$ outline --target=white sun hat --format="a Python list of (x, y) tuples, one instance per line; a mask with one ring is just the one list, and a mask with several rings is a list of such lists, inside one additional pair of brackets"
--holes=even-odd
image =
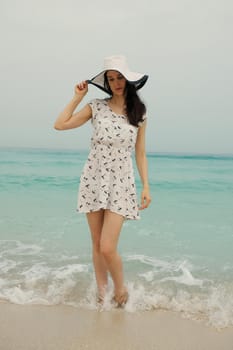
[(113, 56), (109, 56), (104, 58), (104, 64), (103, 71), (102, 71), (97, 75), (91, 79), (86, 81), (89, 83), (94, 85), (104, 91), (110, 94), (111, 94), (111, 92), (105, 84), (104, 77), (105, 72), (109, 70), (114, 70), (120, 72), (130, 84), (132, 84), (135, 86), (136, 90), (140, 89), (146, 82), (148, 78), (148, 75), (136, 72), (132, 72), (128, 67), (127, 62), (125, 56), (121, 55), (115, 55)]

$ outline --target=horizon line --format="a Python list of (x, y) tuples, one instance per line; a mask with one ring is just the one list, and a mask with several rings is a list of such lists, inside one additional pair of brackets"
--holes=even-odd
[[(83, 152), (88, 152), (91, 150), (88, 148), (83, 149), (71, 148), (50, 147), (29, 146), (0, 146), (0, 150), (6, 149), (15, 150), (42, 150), (47, 151), (45, 150), (52, 151), (64, 151)], [(227, 152), (217, 152), (219, 153), (214, 152), (210, 152), (202, 151), (204, 152), (198, 151), (160, 151), (162, 150), (152, 151), (151, 150), (146, 152), (148, 155), (151, 154), (172, 155), (172, 154), (176, 155), (180, 154), (185, 155), (210, 155), (233, 156), (233, 153)]]

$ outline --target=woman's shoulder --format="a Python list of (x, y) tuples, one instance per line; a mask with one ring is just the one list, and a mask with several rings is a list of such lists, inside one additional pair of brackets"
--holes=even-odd
[(91, 100), (87, 103), (90, 104), (92, 106), (99, 106), (105, 104), (106, 104), (106, 99), (105, 99), (96, 98)]
[(97, 98), (90, 100), (88, 103), (91, 108), (92, 112), (92, 119), (94, 120), (100, 116), (106, 108), (106, 99), (102, 99)]

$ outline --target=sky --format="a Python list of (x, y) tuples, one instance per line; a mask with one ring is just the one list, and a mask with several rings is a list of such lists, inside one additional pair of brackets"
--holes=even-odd
[[(75, 84), (84, 79), (90, 79), (102, 70), (104, 57), (114, 54), (124, 54), (127, 58), (130, 70), (150, 75), (148, 82), (140, 91), (140, 96), (146, 104), (148, 121), (147, 125), (146, 142), (148, 152), (233, 153), (233, 0), (146, 0), (142, 1), (128, 0), (113, 1), (109, 0), (88, 1), (72, 0), (0, 0), (0, 35), (1, 49), (0, 68), (1, 72), (0, 87), (1, 96), (0, 113), (0, 147), (36, 147), (66, 149), (89, 149), (92, 130), (90, 121), (80, 128), (67, 131), (56, 131), (53, 127), (54, 122), (60, 112), (72, 98)], [(107, 95), (91, 85), (80, 108), (93, 98), (103, 98)]]

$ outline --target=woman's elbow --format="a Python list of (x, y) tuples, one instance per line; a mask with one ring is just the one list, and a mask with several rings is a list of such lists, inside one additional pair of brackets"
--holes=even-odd
[(59, 131), (64, 130), (64, 127), (60, 124), (56, 122), (55, 121), (54, 128), (54, 129)]
[(136, 149), (135, 156), (137, 159), (142, 159), (146, 158), (146, 153), (144, 149), (142, 150)]

